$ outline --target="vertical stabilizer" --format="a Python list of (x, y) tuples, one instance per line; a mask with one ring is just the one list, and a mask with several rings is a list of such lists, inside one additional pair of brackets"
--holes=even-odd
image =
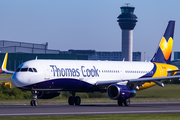
[(167, 27), (161, 40), (157, 50), (155, 54), (154, 53), (154, 57), (151, 60), (151, 62), (164, 63), (170, 64), (172, 51), (173, 43), (173, 37), (174, 33), (175, 21), (169, 21)]

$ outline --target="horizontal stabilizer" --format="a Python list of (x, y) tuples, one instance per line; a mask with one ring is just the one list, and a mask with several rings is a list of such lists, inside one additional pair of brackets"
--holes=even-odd
[(173, 70), (168, 71), (166, 72), (171, 73), (180, 72), (179, 68), (178, 70)]

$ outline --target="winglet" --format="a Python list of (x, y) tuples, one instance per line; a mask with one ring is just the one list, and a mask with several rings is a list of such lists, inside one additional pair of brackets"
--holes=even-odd
[(6, 71), (7, 62), (8, 54), (9, 53), (6, 53), (4, 59), (1, 69), (3, 70), (1, 71)]
[(6, 72), (4, 73), (12, 74), (15, 72), (13, 71), (9, 71), (6, 69), (7, 63), (8, 53), (6, 53), (4, 59), (3, 63), (1, 67), (2, 71)]

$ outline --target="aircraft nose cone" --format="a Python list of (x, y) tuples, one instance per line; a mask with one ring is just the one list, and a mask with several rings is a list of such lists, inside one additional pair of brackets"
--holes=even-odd
[(20, 87), (24, 86), (24, 77), (21, 73), (21, 75), (18, 73), (14, 73), (11, 80), (13, 85), (16, 87)]

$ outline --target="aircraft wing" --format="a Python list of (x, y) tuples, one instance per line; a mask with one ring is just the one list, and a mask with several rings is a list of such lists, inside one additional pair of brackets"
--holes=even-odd
[(6, 53), (3, 63), (1, 67), (2, 71), (8, 74), (14, 74), (15, 71), (9, 71), (6, 69), (7, 63), (8, 53)]
[(154, 82), (158, 85), (162, 87), (164, 87), (164, 85), (161, 81), (177, 80), (180, 80), (180, 75), (177, 75), (173, 76), (159, 77), (150, 78), (152, 77), (148, 78), (145, 78), (131, 79), (118, 80), (112, 81), (108, 80), (110, 81), (98, 81), (94, 84), (97, 86), (107, 86), (109, 85), (118, 83), (127, 81), (127, 85), (133, 84), (138, 85), (139, 85), (139, 86), (144, 84), (146, 82)]

